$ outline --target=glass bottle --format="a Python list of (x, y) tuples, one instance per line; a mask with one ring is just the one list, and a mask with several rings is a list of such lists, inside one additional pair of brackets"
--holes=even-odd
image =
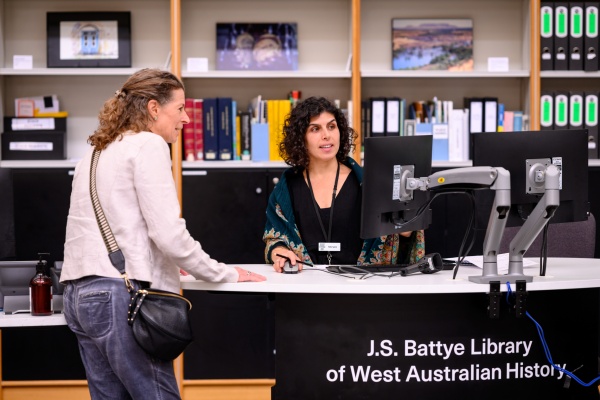
[(39, 254), (40, 258), (38, 263), (36, 266), (36, 275), (30, 280), (30, 292), (31, 314), (33, 316), (44, 316), (53, 314), (52, 305), (52, 279), (45, 273), (47, 261), (42, 259), (42, 254)]

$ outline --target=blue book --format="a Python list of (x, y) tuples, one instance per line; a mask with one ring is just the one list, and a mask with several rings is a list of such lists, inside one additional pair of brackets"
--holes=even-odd
[(218, 129), (218, 160), (233, 160), (233, 142), (232, 109), (232, 98), (219, 97), (217, 100), (218, 123), (216, 124)]
[(252, 161), (269, 161), (269, 123), (255, 123), (251, 125), (251, 157)]
[(523, 112), (521, 111), (514, 111), (513, 129), (515, 133), (523, 130)]
[(448, 124), (440, 123), (418, 123), (415, 127), (415, 135), (433, 135), (432, 146), (432, 161), (449, 161), (449, 131)]
[(239, 146), (236, 119), (238, 113), (237, 110), (237, 103), (234, 99), (232, 102), (231, 113), (232, 135), (232, 144), (233, 142), (232, 148), (233, 160), (240, 160), (238, 146)]
[(204, 134), (204, 160), (209, 161), (214, 161), (218, 159), (219, 144), (218, 141), (218, 123), (217, 98), (207, 98), (203, 100)]
[(503, 132), (504, 130), (504, 105), (503, 103), (499, 103), (498, 106), (498, 115), (497, 119), (498, 123), (497, 131), (499, 132)]

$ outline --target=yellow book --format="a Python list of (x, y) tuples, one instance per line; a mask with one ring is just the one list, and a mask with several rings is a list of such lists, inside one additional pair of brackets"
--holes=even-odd
[(38, 117), (42, 118), (42, 117), (63, 118), (68, 117), (68, 113), (67, 111), (49, 112), (39, 112), (37, 108), (34, 111), (34, 117)]
[[(278, 124), (278, 128), (279, 142), (283, 141), (283, 129), (285, 121), (291, 111), (291, 103), (289, 99), (285, 99), (283, 100), (279, 100)], [(282, 161), (281, 157), (278, 159)]]
[(236, 135), (235, 139), (236, 143), (235, 149), (236, 149), (235, 159), (237, 160), (241, 160), (241, 120), (240, 115), (236, 115), (235, 119), (236, 129)]
[(276, 101), (274, 100), (267, 100), (267, 120), (269, 132), (269, 160), (273, 161), (277, 159), (278, 155), (278, 144), (276, 130), (276, 123), (275, 119), (276, 117), (276, 113), (275, 109)]

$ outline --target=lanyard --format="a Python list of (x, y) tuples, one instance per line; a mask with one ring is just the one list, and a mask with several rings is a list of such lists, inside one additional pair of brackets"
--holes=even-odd
[[(324, 225), (320, 215), (318, 203), (316, 201), (310, 179), (308, 169), (306, 169), (306, 177), (314, 207), (317, 217), (319, 223), (323, 234), (327, 242), (331, 241), (332, 224), (333, 218), (334, 205), (335, 201), (338, 182), (340, 170), (340, 163), (338, 162), (331, 203), (330, 212), (328, 231), (326, 234), (325, 230)], [(328, 251), (327, 256), (330, 265), (332, 257), (330, 251)]]

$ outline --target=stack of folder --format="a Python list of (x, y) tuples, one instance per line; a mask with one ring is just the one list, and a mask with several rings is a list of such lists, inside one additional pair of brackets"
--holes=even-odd
[(598, 146), (598, 107), (599, 91), (558, 91), (542, 91), (540, 101), (540, 124), (542, 130), (569, 129), (582, 129), (584, 128), (588, 130), (588, 159), (596, 159), (599, 157)]
[(542, 1), (540, 9), (540, 42), (541, 52), (540, 66), (541, 70), (571, 70), (598, 71), (598, 23), (598, 13), (600, 6), (600, 2), (562, 1)]

